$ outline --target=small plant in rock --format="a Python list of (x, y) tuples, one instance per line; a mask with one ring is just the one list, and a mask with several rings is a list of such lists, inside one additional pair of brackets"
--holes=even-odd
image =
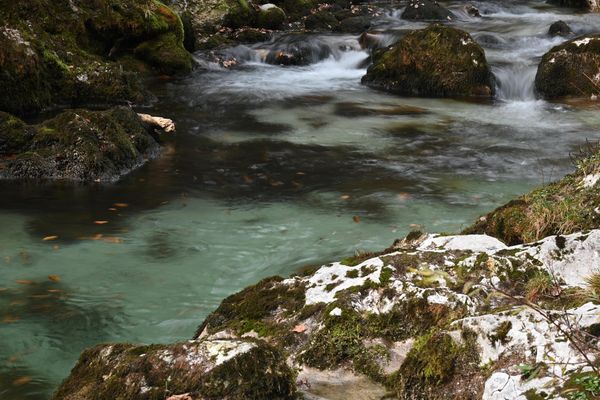
[(600, 302), (600, 272), (596, 272), (586, 279), (587, 286), (587, 291), (591, 300), (596, 302)]

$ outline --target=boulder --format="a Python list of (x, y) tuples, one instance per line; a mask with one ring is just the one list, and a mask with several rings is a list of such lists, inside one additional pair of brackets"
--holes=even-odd
[[(564, 340), (563, 328), (553, 325), (544, 315), (563, 317), (574, 330), (593, 328), (599, 321), (600, 306), (589, 301), (587, 297), (569, 297), (585, 293), (586, 282), (600, 259), (600, 230), (559, 237), (548, 237), (537, 243), (508, 247), (498, 240), (485, 235), (439, 236), (414, 232), (380, 253), (363, 254), (307, 270), (288, 279), (270, 278), (229, 297), (199, 327), (196, 339), (255, 336), (287, 352), (288, 363), (299, 370), (300, 388), (307, 399), (324, 395), (323, 381), (338, 382), (335, 398), (360, 399), (380, 399), (382, 394), (365, 396), (365, 380), (371, 382), (370, 392), (376, 392), (376, 384), (391, 397), (401, 399), (459, 399), (463, 400), (496, 399), (490, 393), (503, 390), (529, 394), (528, 398), (556, 398), (568, 386), (567, 378), (586, 371), (585, 355), (575, 348), (581, 344)], [(540, 305), (538, 309), (525, 307), (520, 300), (526, 297)], [(519, 365), (538, 367), (530, 376), (522, 374)], [(599, 353), (591, 337), (589, 354), (593, 357)], [(566, 299), (577, 299), (565, 306)]]
[(579, 37), (554, 47), (543, 56), (538, 68), (535, 80), (535, 90), (540, 97), (551, 99), (571, 96), (576, 97), (589, 97), (600, 93), (600, 39), (600, 35), (593, 35)]
[(486, 60), (483, 49), (471, 37), (468, 33), (461, 30), (437, 24), (424, 29), (410, 32), (388, 49), (375, 52), (373, 56), (373, 64), (362, 79), (362, 83), (377, 89), (381, 89), (404, 95), (415, 96), (468, 97), (478, 96), (491, 97), (494, 92), (494, 79)]
[(53, 118), (38, 125), (28, 125), (16, 117), (6, 113), (0, 113), (0, 163), (0, 179), (64, 180), (90, 182), (110, 182), (118, 180), (121, 176), (159, 154), (159, 146), (155, 129), (163, 130), (157, 125), (164, 123), (167, 130), (171, 127), (165, 120), (152, 117), (152, 123), (147, 122), (150, 116), (142, 118), (129, 108), (119, 107), (104, 111), (90, 111), (78, 109), (65, 111)]
[(590, 11), (596, 12), (600, 11), (600, 0), (547, 0), (547, 3), (563, 7), (568, 7), (586, 9)]
[(339, 28), (338, 26), (338, 31), (346, 33), (354, 33), (358, 34), (366, 31), (370, 28), (371, 24), (371, 18), (364, 16), (355, 16), (347, 18), (340, 21)]
[(319, 10), (309, 15), (305, 18), (304, 25), (307, 30), (324, 31), (332, 31), (338, 29), (339, 21), (335, 17), (332, 12), (325, 10)]
[(145, 94), (136, 73), (151, 68), (160, 73), (172, 74), (189, 72), (192, 67), (192, 57), (183, 47), (183, 30), (181, 20), (172, 10), (159, 2), (151, 0), (138, 0), (129, 2), (100, 0), (93, 4), (86, 2), (71, 3), (33, 0), (25, 2), (9, 2), (0, 8), (0, 18), (3, 22), (0, 32), (0, 85), (3, 89), (3, 94), (0, 98), (0, 110), (22, 115), (35, 113), (47, 107), (60, 106), (80, 106), (90, 104), (116, 104), (128, 101), (138, 102), (144, 100)]
[(294, 374), (286, 364), (284, 356), (280, 352), (263, 342), (250, 339), (212, 339), (165, 345), (140, 346), (125, 344), (114, 344), (100, 345), (85, 351), (67, 379), (62, 384), (51, 399), (58, 400), (100, 399), (104, 400), (123, 399), (137, 400), (156, 399), (187, 400), (212, 399), (240, 400), (263, 399), (286, 400), (296, 399)]
[(516, 244), (535, 241), (549, 235), (568, 234), (578, 231), (593, 229), (600, 227), (600, 151), (596, 150), (592, 155), (578, 162), (578, 168), (576, 172), (554, 183), (539, 188), (514, 200), (483, 216), (473, 225), (462, 232), (466, 234), (484, 233), (495, 237), (508, 244)]
[(271, 3), (263, 4), (259, 9), (258, 20), (258, 27), (266, 29), (270, 29), (274, 30), (282, 28), (283, 25), (286, 19), (286, 14), (282, 9)]
[(561, 20), (554, 22), (549, 28), (548, 34), (552, 36), (568, 36), (572, 34), (573, 34), (573, 32), (567, 23)]
[(442, 6), (437, 1), (431, 0), (409, 0), (408, 4), (401, 15), (401, 18), (408, 20), (442, 21), (449, 21), (454, 19), (454, 14)]

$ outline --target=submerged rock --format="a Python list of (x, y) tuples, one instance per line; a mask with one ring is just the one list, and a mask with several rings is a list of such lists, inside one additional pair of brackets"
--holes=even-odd
[(600, 47), (600, 34), (590, 36), (582, 36), (554, 47), (543, 56), (538, 68), (535, 80), (535, 90), (541, 97), (549, 99), (571, 96), (576, 97), (587, 97), (600, 94)]
[(548, 34), (552, 36), (567, 36), (573, 34), (573, 32), (567, 23), (561, 20), (555, 22), (551, 25), (549, 29)]
[(277, 400), (296, 399), (295, 375), (286, 364), (282, 354), (264, 342), (250, 339), (212, 339), (164, 345), (139, 346), (123, 344), (110, 344), (97, 346), (84, 352), (68, 379), (64, 381), (52, 399), (59, 400), (100, 399), (156, 399), (189, 400), (212, 399), (242, 400), (253, 399), (272, 399)]
[[(71, 110), (63, 112), (55, 117), (38, 125), (28, 125), (19, 119), (7, 113), (0, 113), (0, 152), (0, 179), (27, 179), (87, 181), (115, 181), (124, 174), (141, 165), (148, 159), (156, 156), (160, 150), (154, 131), (158, 122), (155, 118), (152, 124), (146, 122), (132, 110), (121, 107), (105, 111)], [(164, 129), (170, 129), (168, 123)]]
[(490, 97), (494, 92), (494, 79), (486, 60), (483, 49), (475, 42), (467, 32), (453, 28), (440, 25), (433, 25), (425, 29), (412, 31), (386, 50), (377, 52), (373, 56), (373, 64), (362, 79), (362, 83), (377, 89), (381, 89), (404, 95), (418, 96), (465, 97), (479, 96)]
[(595, 154), (578, 162), (578, 168), (576, 172), (554, 183), (544, 186), (518, 198), (482, 217), (472, 226), (464, 230), (464, 233), (484, 233), (498, 238), (508, 244), (515, 244), (535, 241), (547, 236), (555, 234), (567, 234), (583, 230), (594, 229), (600, 227), (600, 153), (597, 149)]
[(400, 17), (409, 20), (443, 21), (448, 21), (454, 19), (454, 14), (442, 6), (437, 1), (429, 0), (410, 0)]

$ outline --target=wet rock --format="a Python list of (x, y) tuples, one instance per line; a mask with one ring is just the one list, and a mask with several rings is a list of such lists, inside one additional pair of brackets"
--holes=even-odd
[(441, 21), (448, 21), (454, 19), (454, 14), (442, 6), (437, 1), (429, 0), (410, 0), (406, 7), (401, 15), (401, 18), (409, 20)]
[(468, 97), (477, 96), (490, 97), (494, 91), (494, 79), (486, 60), (483, 49), (464, 31), (440, 25), (433, 25), (428, 28), (411, 32), (387, 49), (375, 52), (373, 56), (373, 64), (362, 79), (364, 85), (405, 95), (418, 96), (437, 96), (446, 97), (451, 96)]
[(575, 97), (587, 97), (600, 94), (600, 76), (598, 72), (600, 68), (600, 34), (590, 36), (583, 36), (566, 42), (553, 48), (543, 56), (538, 68), (535, 80), (535, 89), (538, 95), (544, 98), (550, 99), (570, 96)]
[(369, 49), (371, 50), (383, 47), (383, 36), (381, 35), (367, 32), (363, 32), (360, 36), (358, 40), (360, 45), (362, 49)]
[(271, 3), (268, 3), (260, 6), (258, 18), (258, 25), (260, 28), (271, 29), (280, 29), (283, 25), (286, 19), (286, 14), (282, 9)]
[(484, 233), (498, 238), (508, 244), (514, 244), (535, 241), (549, 235), (566, 234), (582, 230), (600, 228), (600, 153), (596, 153), (578, 163), (579, 167), (577, 171), (559, 181), (540, 188), (506, 204), (479, 219), (475, 224), (464, 230), (464, 233)]
[(600, 11), (600, 2), (597, 0), (547, 0), (547, 3), (563, 7), (581, 8), (596, 12)]
[(14, 116), (4, 113), (0, 113), (0, 129), (8, 134), (0, 137), (0, 179), (29, 179), (87, 181), (115, 181), (124, 174), (141, 165), (149, 158), (156, 156), (159, 150), (157, 141), (154, 136), (155, 119), (152, 126), (143, 121), (135, 112), (123, 107), (104, 111), (70, 110), (38, 125), (28, 125)]
[(364, 32), (370, 28), (371, 24), (371, 19), (366, 16), (355, 16), (348, 18), (344, 19), (339, 23), (338, 31), (348, 33), (359, 33)]
[(555, 22), (551, 25), (549, 29), (548, 34), (552, 36), (567, 36), (573, 34), (573, 32), (569, 26), (568, 24), (561, 20)]
[(464, 6), (464, 9), (467, 14), (472, 17), (481, 17), (480, 10), (471, 4), (468, 4)]
[(217, 399), (239, 400), (254, 399), (272, 399), (277, 400), (296, 399), (296, 389), (294, 374), (286, 364), (283, 354), (263, 342), (249, 339), (212, 339), (165, 345), (139, 346), (123, 344), (97, 346), (84, 352), (75, 368), (53, 396), (53, 400), (102, 399), (126, 398), (133, 400), (139, 399), (166, 398), (182, 400)]
[(325, 41), (318, 39), (312, 40), (308, 40), (301, 35), (296, 36), (291, 36), (286, 38), (280, 42), (272, 45), (266, 51), (265, 62), (276, 65), (308, 65), (325, 59), (332, 55), (332, 48), (330, 44)]
[(321, 10), (307, 16), (304, 22), (305, 28), (309, 30), (324, 31), (332, 31), (338, 28), (339, 22), (331, 12), (325, 10)]

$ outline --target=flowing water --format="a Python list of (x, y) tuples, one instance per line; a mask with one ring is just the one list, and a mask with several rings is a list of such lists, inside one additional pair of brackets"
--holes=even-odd
[[(599, 15), (575, 14), (549, 8), (541, 1), (473, 1), (483, 14), (481, 19), (467, 16), (459, 2), (447, 3), (460, 18), (455, 24), (471, 32), (484, 47), (498, 82), (498, 99), (488, 102), (403, 98), (374, 91), (360, 85), (368, 57), (352, 35), (285, 35), (267, 43), (230, 49), (222, 54), (241, 61), (235, 68), (223, 69), (197, 54), (203, 67), (184, 80), (152, 83), (158, 102), (143, 111), (176, 119), (179, 133), (167, 139), (162, 156), (113, 185), (27, 184), (0, 182), (0, 399), (45, 399), (67, 374), (84, 348), (106, 341), (169, 342), (190, 338), (198, 324), (224, 297), (269, 275), (291, 273), (301, 267), (346, 256), (358, 250), (379, 250), (417, 226), (432, 231), (458, 231), (481, 214), (542, 183), (558, 178), (573, 168), (568, 155), (587, 140), (599, 139), (600, 114), (596, 105), (577, 106), (536, 100), (532, 86), (537, 64), (543, 52), (562, 41), (544, 35), (551, 23), (562, 18), (579, 34), (593, 32), (600, 24)], [(408, 30), (426, 25), (399, 20), (399, 5), (382, 4), (386, 12), (374, 21), (383, 41), (391, 42)], [(270, 51), (302, 47), (306, 66), (276, 66), (265, 63)]]

